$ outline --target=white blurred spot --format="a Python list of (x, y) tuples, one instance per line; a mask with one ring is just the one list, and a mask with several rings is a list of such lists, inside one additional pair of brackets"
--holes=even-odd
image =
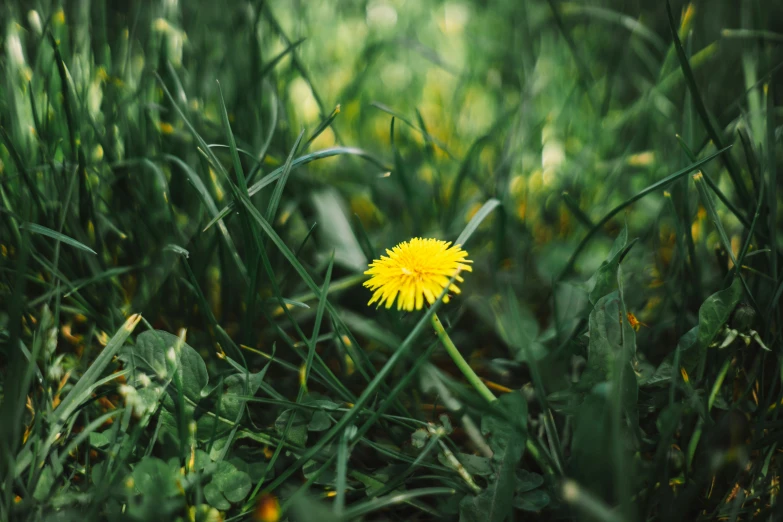
[(367, 22), (369, 26), (380, 28), (389, 28), (394, 26), (397, 21), (397, 13), (395, 8), (391, 5), (383, 1), (372, 1), (367, 8)]

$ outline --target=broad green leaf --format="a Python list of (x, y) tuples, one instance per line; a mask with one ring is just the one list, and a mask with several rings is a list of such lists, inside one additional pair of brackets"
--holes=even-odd
[(730, 286), (726, 289), (720, 291), (708, 297), (699, 309), (699, 321), (698, 340), (701, 347), (705, 348), (709, 346), (723, 326), (728, 320), (732, 311), (736, 306), (740, 299), (742, 294), (742, 287), (739, 278), (735, 278)]
[(311, 198), (318, 223), (326, 223), (330, 225), (318, 227), (316, 232), (323, 240), (325, 245), (334, 250), (334, 258), (336, 263), (353, 272), (362, 272), (367, 269), (368, 260), (362, 250), (350, 224), (347, 210), (339, 192), (331, 187), (312, 193)]
[(580, 382), (580, 388), (588, 389), (598, 382), (608, 379), (616, 367), (616, 358), (620, 357), (629, 361), (633, 355), (635, 343), (627, 341), (623, 343), (623, 337), (633, 336), (633, 329), (627, 329), (623, 334), (623, 324), (627, 324), (622, 312), (619, 294), (616, 292), (612, 292), (597, 301), (589, 317), (589, 339), (587, 369)]
[(550, 502), (550, 498), (547, 492), (543, 490), (535, 490), (515, 495), (513, 504), (515, 508), (526, 511), (539, 511), (546, 507)]
[(543, 485), (544, 481), (543, 477), (537, 473), (532, 472), (522, 469), (518, 469), (516, 473), (516, 482), (515, 489), (516, 493), (522, 493), (530, 491)]
[(322, 411), (315, 411), (307, 426), (308, 431), (318, 432), (328, 430), (332, 423), (331, 419), (328, 414)]
[(42, 471), (33, 493), (33, 496), (37, 501), (42, 502), (49, 498), (51, 490), (55, 483), (55, 477), (51, 466), (45, 466)]
[(201, 391), (207, 386), (209, 378), (204, 360), (193, 348), (186, 343), (182, 343), (176, 335), (164, 331), (157, 330), (144, 332), (137, 337), (136, 347), (126, 347), (119, 357), (128, 365), (137, 371), (146, 372), (163, 380), (170, 378), (169, 371), (171, 362), (169, 358), (173, 353), (176, 363), (176, 371), (180, 376), (183, 387), (183, 395), (196, 404), (201, 398)]
[(590, 301), (593, 305), (602, 297), (610, 293), (616, 288), (617, 274), (619, 264), (628, 243), (628, 233), (626, 224), (616, 239), (610, 252), (607, 258), (598, 269), (586, 284)]
[[(307, 425), (308, 421), (305, 414), (298, 410), (295, 414), (294, 420), (290, 428), (287, 433), (286, 438), (289, 442), (299, 446), (305, 446), (307, 439)], [(289, 416), (292, 414), (292, 410), (284, 410), (275, 422), (275, 431), (280, 437), (284, 433)]]
[(218, 487), (214, 482), (209, 482), (203, 489), (204, 497), (208, 504), (217, 509), (222, 510), (227, 510), (231, 508), (231, 504), (225, 497)]
[(134, 487), (140, 494), (145, 495), (153, 496), (157, 498), (178, 496), (180, 492), (177, 486), (179, 478), (179, 467), (175, 459), (171, 462), (166, 462), (155, 457), (146, 457), (139, 462), (134, 468), (132, 474)]
[(217, 470), (212, 479), (212, 483), (219, 489), (228, 501), (234, 503), (241, 502), (248, 494), (252, 486), (250, 478), (248, 474), (239, 470), (232, 464), (228, 461), (224, 460), (218, 463)]
[(498, 333), (511, 350), (515, 360), (519, 362), (537, 361), (545, 357), (548, 353), (545, 346), (537, 340), (539, 336), (539, 325), (532, 313), (525, 307), (521, 306), (513, 292), (508, 292), (507, 302), (504, 308), (495, 310), (495, 325)]

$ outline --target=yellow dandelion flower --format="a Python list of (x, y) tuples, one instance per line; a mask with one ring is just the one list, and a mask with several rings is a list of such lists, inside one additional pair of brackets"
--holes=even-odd
[[(422, 309), (425, 298), (429, 304), (434, 303), (443, 290), (449, 283), (450, 278), (457, 275), (456, 282), (464, 281), (458, 274), (462, 271), (472, 271), (466, 252), (458, 245), (453, 245), (449, 242), (434, 239), (414, 238), (407, 242), (403, 242), (386, 252), (388, 256), (384, 256), (372, 262), (365, 274), (373, 276), (363, 284), (374, 292), (368, 306), (376, 302), (378, 307), (385, 303), (386, 308), (391, 308), (396, 298), (398, 311), (403, 309), (410, 311)], [(453, 283), (448, 289), (458, 295), (461, 290)], [(448, 295), (442, 300), (448, 303)]]

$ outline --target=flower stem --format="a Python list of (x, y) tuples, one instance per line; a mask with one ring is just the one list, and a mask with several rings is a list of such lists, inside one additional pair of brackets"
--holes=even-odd
[(491, 403), (497, 400), (497, 398), (478, 376), (461, 354), (446, 331), (436, 313), (431, 315), (432, 324), (442, 344), (457, 366), (476, 391), (484, 398)]
[[(446, 331), (437, 314), (432, 314), (431, 319), (432, 324), (441, 342), (452, 359), (463, 374), (473, 387), (487, 402), (491, 404), (498, 400), (497, 398), (478, 376), (461, 354)], [(529, 437), (526, 440), (526, 448), (528, 452), (539, 465), (547, 476), (556, 477), (549, 455), (546, 454), (536, 441)]]

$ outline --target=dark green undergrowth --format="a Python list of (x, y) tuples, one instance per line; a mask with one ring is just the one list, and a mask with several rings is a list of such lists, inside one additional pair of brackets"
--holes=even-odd
[[(562, 520), (606, 521), (782, 520), (780, 490), (783, 390), (780, 301), (783, 291), (779, 176), (783, 130), (783, 5), (772, 1), (622, 2), (379, 0), (350, 2), (7, 0), (0, 8), (0, 521), (111, 521)], [(417, 235), (461, 243), (473, 262), (459, 295), (412, 314), (368, 307), (363, 271), (387, 249)], [(429, 324), (436, 309), (454, 343), (498, 399), (489, 403), (464, 380)]]

